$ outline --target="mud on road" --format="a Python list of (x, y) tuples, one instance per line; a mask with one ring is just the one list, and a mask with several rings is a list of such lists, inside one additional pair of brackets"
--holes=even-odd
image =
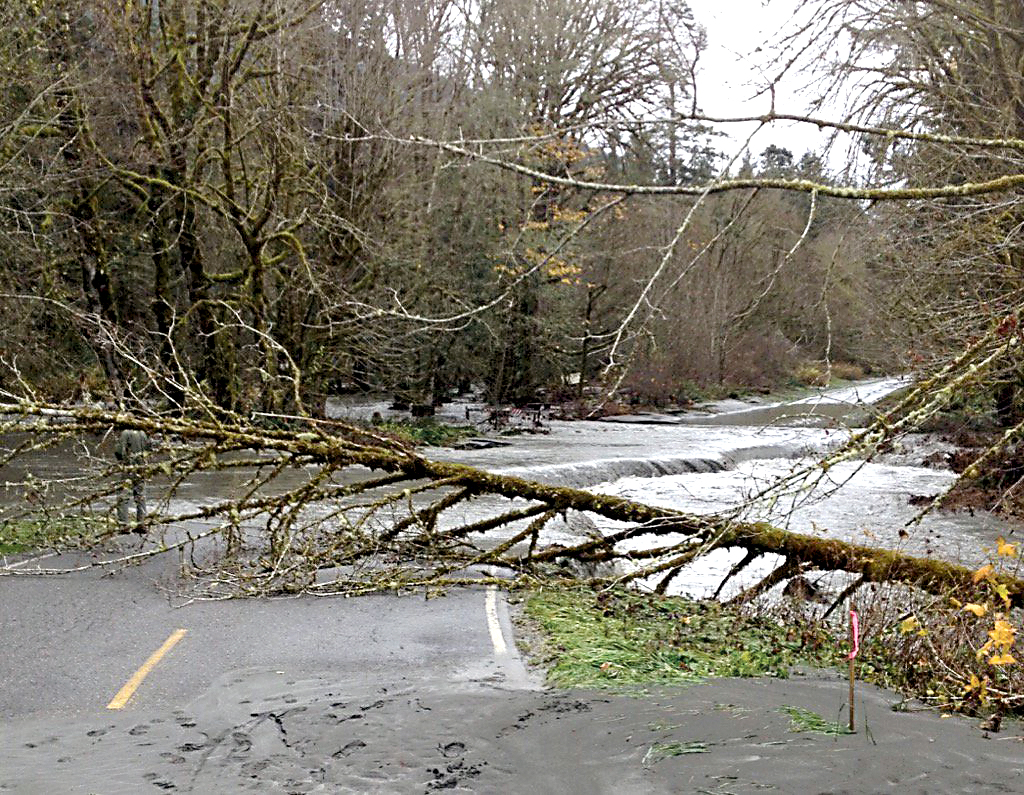
[(789, 679), (720, 680), (678, 689), (617, 694), (586, 691), (506, 690), (489, 681), (390, 683), (357, 694), (328, 674), (297, 680), (269, 671), (239, 671), (223, 678), (185, 709), (171, 712), (136, 710), (77, 718), (61, 725), (28, 719), (5, 725), (0, 741), (0, 791), (34, 793), (247, 792), (314, 793), (427, 793), (439, 791), (490, 793), (902, 793), (1024, 792), (1024, 743), (1017, 725), (987, 737), (966, 719), (892, 711), (892, 695), (859, 685), (859, 733), (836, 736), (799, 730), (784, 707), (810, 710), (830, 720), (837, 718), (845, 696), (845, 683), (837, 676), (823, 674)]

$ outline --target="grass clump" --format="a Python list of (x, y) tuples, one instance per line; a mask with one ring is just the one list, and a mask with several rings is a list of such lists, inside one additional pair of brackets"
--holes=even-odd
[(45, 548), (63, 548), (87, 546), (96, 540), (110, 529), (110, 521), (103, 517), (81, 516), (56, 516), (47, 518), (0, 521), (0, 554), (13, 554)]
[[(525, 617), (542, 637), (537, 661), (547, 666), (550, 684), (567, 687), (626, 687), (634, 685), (681, 684), (706, 678), (734, 676), (787, 676), (794, 667), (845, 669), (846, 628), (771, 610), (756, 616), (717, 602), (658, 596), (621, 589), (604, 591), (582, 588), (534, 590), (525, 599)], [(895, 691), (931, 707), (973, 715), (1022, 716), (1020, 695), (1024, 690), (1024, 669), (1014, 638), (1024, 624), (1024, 615), (993, 600), (956, 609), (922, 605), (911, 618), (892, 618), (914, 601), (902, 591), (861, 606), (863, 636), (856, 665), (856, 678)], [(785, 709), (800, 730), (835, 734), (833, 723), (791, 707)]]
[(782, 706), (781, 711), (790, 716), (791, 723), (790, 732), (806, 732), (824, 734), (830, 736), (837, 736), (841, 734), (852, 734), (849, 728), (837, 722), (827, 720), (820, 715), (812, 711), (792, 706)]
[(386, 420), (376, 427), (410, 445), (440, 447), (452, 446), (466, 439), (477, 435), (478, 431), (473, 426), (464, 426), (450, 425), (438, 422), (430, 418), (423, 418), (418, 420), (408, 421)]
[(645, 754), (642, 760), (643, 766), (648, 766), (666, 758), (698, 753), (706, 753), (709, 749), (706, 743), (693, 741), (695, 742), (686, 742), (654, 743)]
[(794, 665), (819, 666), (835, 663), (835, 645), (813, 627), (784, 626), (765, 618), (752, 617), (714, 601), (696, 601), (675, 597), (660, 597), (619, 589), (597, 592), (588, 589), (536, 590), (525, 599), (525, 615), (543, 634), (545, 662), (550, 665), (548, 680), (556, 686), (602, 687), (639, 684), (690, 682), (710, 677), (743, 676), (787, 676)]

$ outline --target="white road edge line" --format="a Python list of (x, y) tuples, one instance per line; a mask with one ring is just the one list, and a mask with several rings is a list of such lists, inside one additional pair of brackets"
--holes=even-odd
[(496, 655), (503, 655), (507, 654), (507, 645), (498, 619), (497, 610), (497, 587), (491, 584), (487, 589), (485, 601), (485, 609), (488, 627), (494, 651)]

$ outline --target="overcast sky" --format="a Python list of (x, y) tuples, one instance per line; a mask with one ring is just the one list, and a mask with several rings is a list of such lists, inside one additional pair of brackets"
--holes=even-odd
[[(768, 82), (764, 69), (771, 43), (778, 40), (780, 27), (790, 20), (797, 0), (688, 0), (696, 20), (707, 29), (708, 47), (701, 59), (698, 80), (698, 101), (704, 113), (717, 116), (738, 116), (764, 113), (770, 109), (770, 98), (766, 95), (753, 99), (754, 94)], [(760, 132), (751, 144), (752, 153), (758, 156), (770, 143), (790, 149), (797, 161), (807, 149), (819, 149), (823, 142), (823, 135), (811, 125), (774, 125), (772, 129)], [(776, 89), (776, 110), (798, 113), (806, 110), (806, 102), (798, 95), (796, 81), (791, 77)], [(755, 126), (743, 128), (731, 124), (728, 129), (733, 138), (742, 142)]]

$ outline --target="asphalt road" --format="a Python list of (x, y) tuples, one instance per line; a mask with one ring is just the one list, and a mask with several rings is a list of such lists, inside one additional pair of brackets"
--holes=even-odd
[[(480, 679), (520, 687), (529, 683), (515, 651), (503, 598), (482, 588), (453, 590), (441, 597), (378, 595), (354, 599), (309, 597), (195, 602), (183, 606), (167, 562), (157, 562), (104, 577), (98, 570), (57, 577), (0, 577), (0, 719), (9, 731), (15, 718), (87, 715), (103, 710), (164, 643), (170, 645), (144, 676), (123, 709), (183, 709), (202, 695), (215, 681), (271, 672), (282, 677), (328, 675), (353, 690), (371, 689), (383, 682), (414, 684), (417, 680)], [(499, 624), (493, 627), (487, 618), (490, 611)]]
[[(151, 792), (224, 793), (384, 793), (428, 795), (439, 790), (500, 795), (521, 793), (645, 795), (676, 793), (913, 793), (1022, 792), (1024, 773), (1020, 726), (1008, 726), (991, 738), (968, 720), (892, 711), (894, 695), (860, 684), (857, 735), (829, 735), (794, 729), (787, 710), (802, 709), (819, 716), (838, 716), (848, 685), (838, 671), (788, 679), (717, 680), (700, 686), (619, 693), (529, 689), (511, 652), (503, 605), (486, 589), (459, 589), (429, 603), (421, 597), (308, 598), (198, 603), (176, 608), (161, 584), (162, 566), (153, 564), (111, 577), (0, 578), (0, 793), (122, 795)], [(141, 670), (147, 672), (122, 709), (109, 709), (110, 699)]]
[(1008, 726), (990, 739), (967, 720), (892, 711), (895, 695), (859, 685), (858, 734), (839, 737), (796, 732), (785, 710), (796, 707), (821, 716), (836, 716), (847, 695), (847, 683), (836, 671), (790, 679), (721, 680), (700, 686), (624, 694), (540, 690), (527, 676), (514, 650), (505, 605), (498, 593), (485, 588), (455, 589), (439, 598), (385, 596), (196, 602), (179, 607), (169, 562), (156, 562), (107, 577), (92, 571), (61, 577), (0, 577), (0, 793), (118, 795), (152, 792), (225, 793), (386, 793), (426, 795), (433, 792), (652, 795), (663, 793), (909, 793), (1022, 792), (1024, 766), (1020, 726)]

